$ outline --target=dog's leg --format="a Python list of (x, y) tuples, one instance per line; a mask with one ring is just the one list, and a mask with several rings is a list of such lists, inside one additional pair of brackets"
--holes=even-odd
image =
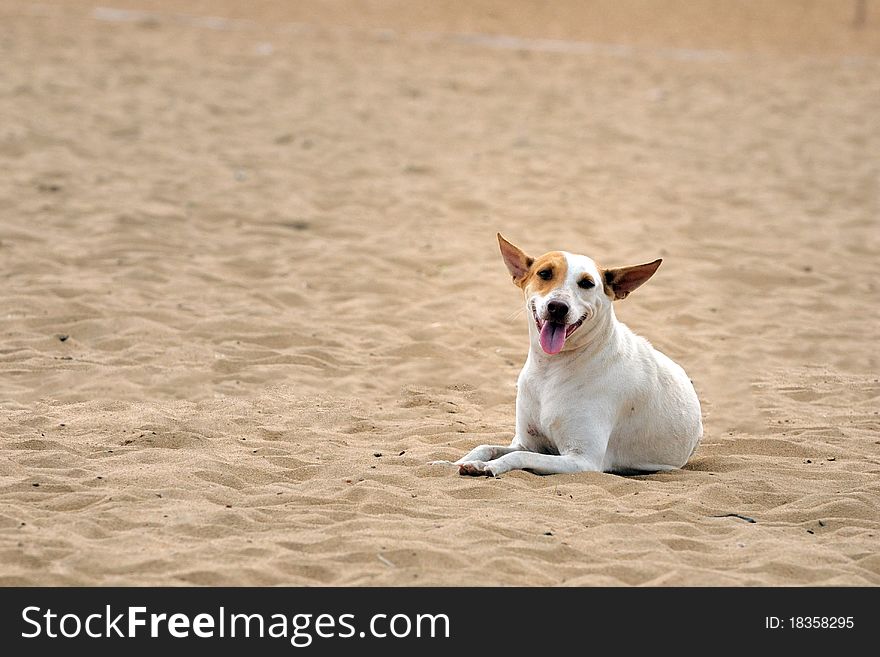
[(524, 449), (524, 447), (515, 441), (511, 445), (507, 446), (499, 445), (480, 445), (455, 462), (442, 460), (429, 462), (430, 465), (462, 465), (463, 463), (477, 461), (490, 461), (506, 454)]
[(469, 461), (490, 461), (513, 452), (519, 451), (524, 448), (518, 444), (513, 444), (509, 446), (491, 445), (480, 445), (454, 463), (457, 466)]
[(483, 475), (490, 476), (497, 476), (506, 472), (517, 469), (529, 470), (537, 474), (546, 475), (590, 471), (601, 471), (601, 460), (597, 462), (589, 457), (578, 454), (554, 455), (524, 451), (516, 451), (487, 462), (480, 460), (476, 460), (460, 463), (459, 474), (475, 476)]

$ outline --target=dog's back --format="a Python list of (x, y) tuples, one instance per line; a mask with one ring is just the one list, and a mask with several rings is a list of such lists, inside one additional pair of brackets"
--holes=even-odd
[(703, 434), (700, 404), (694, 388), (686, 373), (680, 366), (654, 347), (645, 339), (635, 334), (624, 324), (618, 323), (620, 349), (613, 367), (628, 369), (625, 376), (626, 386), (618, 398), (617, 421), (611, 433), (602, 470), (616, 472), (665, 470), (678, 468), (685, 464), (696, 448)]

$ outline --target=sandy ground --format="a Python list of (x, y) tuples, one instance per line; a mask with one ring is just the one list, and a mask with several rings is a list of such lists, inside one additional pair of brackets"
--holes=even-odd
[[(535, 3), (363, 2), (253, 3), (246, 12), (233, 2), (20, 2), (0, 0), (0, 305), (0, 583), (36, 585), (350, 585), (880, 585), (880, 446), (877, 269), (880, 235), (880, 6), (871, 0), (864, 26), (853, 27), (853, 4), (797, 1), (724, 3), (696, 2), (563, 2), (552, 15)], [(665, 258), (658, 275), (617, 308), (619, 317), (688, 369), (704, 404), (706, 439), (683, 471), (628, 478), (596, 473), (540, 477), (518, 471), (495, 480), (463, 478), (428, 461), (455, 458), (479, 443), (511, 439), (516, 377), (527, 350), (525, 316), (497, 252), (496, 229), (534, 254), (560, 247), (615, 265)]]

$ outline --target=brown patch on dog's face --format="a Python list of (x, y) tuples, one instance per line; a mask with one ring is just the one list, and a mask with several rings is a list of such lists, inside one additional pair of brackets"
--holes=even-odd
[(592, 289), (596, 284), (594, 278), (589, 273), (584, 273), (578, 281), (578, 287), (584, 289)]
[(564, 252), (553, 251), (538, 257), (532, 264), (527, 275), (522, 281), (520, 285), (527, 296), (534, 294), (546, 295), (553, 289), (563, 284), (567, 274), (567, 262)]

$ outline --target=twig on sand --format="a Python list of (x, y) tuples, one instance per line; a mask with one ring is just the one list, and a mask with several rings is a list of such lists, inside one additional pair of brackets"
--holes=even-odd
[(388, 559), (381, 554), (377, 552), (377, 558), (384, 564), (389, 567), (394, 568), (396, 567), (396, 565)]
[(741, 514), (735, 513), (728, 513), (724, 514), (714, 515), (712, 517), (720, 518), (725, 517), (733, 517), (741, 519), (749, 523), (758, 523), (755, 519)]
[(867, 19), (867, 0), (855, 0), (852, 24), (853, 28), (860, 29), (866, 26)]

